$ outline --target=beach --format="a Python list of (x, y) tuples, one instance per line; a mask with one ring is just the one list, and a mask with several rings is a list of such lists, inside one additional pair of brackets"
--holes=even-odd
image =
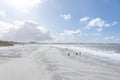
[[(0, 80), (119, 80), (120, 78), (120, 65), (118, 64), (114, 64), (114, 63), (98, 59), (94, 57), (87, 55), (82, 55), (84, 54), (78, 55), (74, 54), (76, 53), (75, 51), (68, 48), (67, 50), (64, 48), (52, 46), (53, 45), (49, 46), (29, 45), (24, 45), (26, 46), (20, 45), (22, 46), (19, 46), (0, 48)], [(69, 57), (68, 54), (68, 53), (70, 53)]]

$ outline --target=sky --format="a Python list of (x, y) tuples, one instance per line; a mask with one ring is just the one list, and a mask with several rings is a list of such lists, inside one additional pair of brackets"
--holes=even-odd
[(0, 0), (0, 40), (15, 41), (30, 41), (59, 43), (120, 43), (120, 0)]

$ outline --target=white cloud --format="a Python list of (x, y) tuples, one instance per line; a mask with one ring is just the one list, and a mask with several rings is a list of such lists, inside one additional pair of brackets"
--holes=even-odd
[(59, 16), (65, 20), (70, 20), (71, 19), (71, 15), (69, 14), (62, 14)]
[(84, 17), (80, 19), (80, 22), (86, 22), (91, 18), (88, 17)]
[[(54, 40), (53, 38), (54, 41), (53, 42), (75, 42), (76, 41), (76, 37), (80, 37), (81, 33), (81, 30), (64, 30), (64, 32), (62, 33), (57, 33), (53, 35)], [(67, 40), (68, 41), (66, 41), (66, 40)]]
[(0, 16), (6, 16), (6, 12), (5, 11), (0, 9)]
[(117, 22), (113, 22), (112, 24), (110, 23), (106, 23), (106, 21), (101, 19), (102, 18), (97, 18), (93, 19), (89, 21), (87, 26), (85, 27), (88, 29), (92, 28), (93, 27), (98, 27), (98, 30), (96, 31), (100, 32), (104, 29), (102, 28), (109, 27), (113, 26), (117, 24)]
[(89, 22), (87, 27), (89, 28), (97, 26), (100, 27), (104, 27), (106, 25), (105, 21), (100, 18), (96, 18), (94, 19)]
[(81, 35), (81, 30), (75, 30), (77, 31), (71, 30), (64, 30), (64, 34), (66, 35), (77, 36)]
[[(4, 40), (20, 41), (38, 41), (51, 40), (52, 38), (49, 31), (45, 28), (41, 26), (37, 23), (32, 21), (19, 21), (15, 22), (15, 24), (12, 24), (5, 23), (5, 25), (3, 24), (5, 28), (0, 30), (4, 32), (5, 33), (0, 33), (2, 37), (0, 37)], [(11, 26), (12, 25), (12, 27), (7, 27), (10, 25)], [(2, 26), (1, 24), (0, 26)]]

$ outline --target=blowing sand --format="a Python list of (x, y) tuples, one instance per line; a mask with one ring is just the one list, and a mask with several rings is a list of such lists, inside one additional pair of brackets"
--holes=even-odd
[[(108, 62), (97, 59), (90, 56), (82, 55), (75, 55), (75, 52), (71, 50), (66, 51), (65, 49), (53, 47), (41, 46), (16, 46), (18, 47), (5, 48), (0, 49), (0, 80), (120, 80), (120, 65), (118, 65)], [(70, 54), (70, 56), (67, 55), (68, 51)], [(8, 57), (5, 57), (6, 56)]]

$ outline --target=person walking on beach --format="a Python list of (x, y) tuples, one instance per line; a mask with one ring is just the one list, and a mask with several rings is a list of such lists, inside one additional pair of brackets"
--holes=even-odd
[(65, 50), (68, 50), (66, 47)]
[(79, 55), (81, 55), (81, 52), (79, 52)]
[(76, 52), (76, 55), (78, 55), (78, 52)]
[(70, 53), (68, 53), (68, 56), (70, 56)]

